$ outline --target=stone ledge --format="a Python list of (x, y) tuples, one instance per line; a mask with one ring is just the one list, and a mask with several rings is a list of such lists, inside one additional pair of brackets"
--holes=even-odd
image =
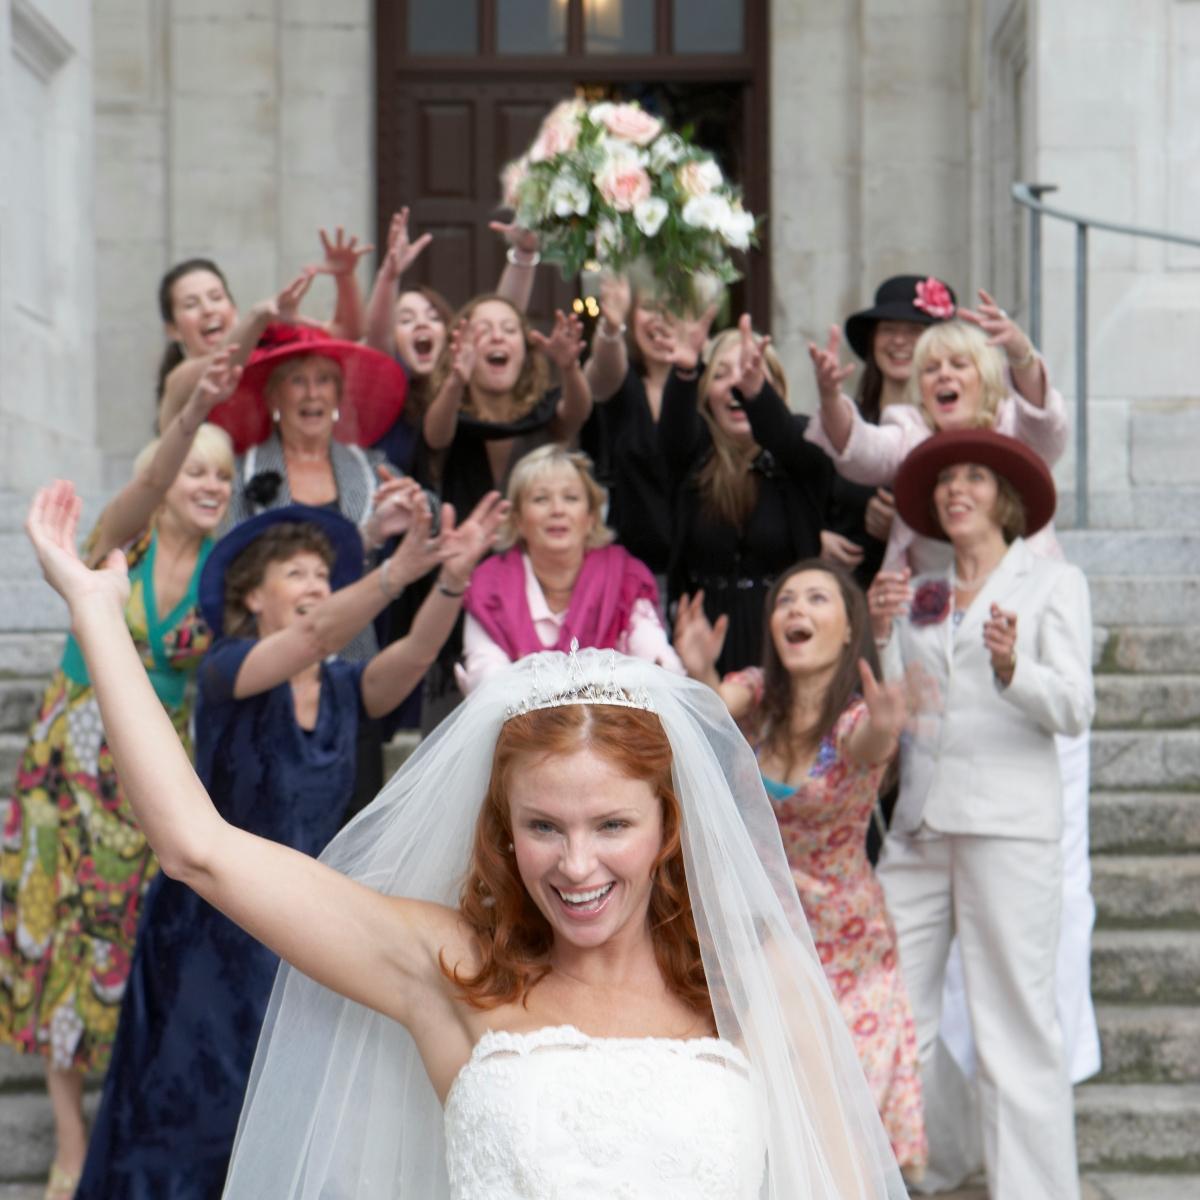
[(1200, 672), (1200, 624), (1133, 627), (1119, 626), (1108, 628), (1098, 626), (1094, 633), (1102, 648), (1094, 662), (1101, 671), (1147, 673)]
[(1076, 1089), (1076, 1131), (1080, 1165), (1089, 1168), (1189, 1171), (1200, 1170), (1200, 1085), (1131, 1085), (1093, 1084)]
[(1096, 703), (1095, 728), (1123, 728), (1182, 727), (1200, 724), (1200, 675), (1133, 675), (1101, 674), (1095, 678)]
[(1096, 903), (1098, 921), (1102, 924), (1145, 925), (1170, 925), (1174, 927), (1200, 927), (1200, 854), (1187, 855), (1132, 856), (1116, 855), (1098, 856), (1092, 860), (1092, 890)]
[(1092, 950), (1092, 991), (1096, 1002), (1178, 1004), (1193, 1004), (1200, 991), (1200, 930), (1121, 930), (1099, 929), (1094, 932)]
[(1093, 856), (1102, 855), (1106, 852), (1143, 854), (1152, 853), (1176, 853), (1188, 850), (1200, 850), (1200, 792), (1097, 792), (1092, 792), (1090, 804), (1090, 843)]
[(1099, 1005), (1096, 1011), (1102, 1046), (1102, 1072), (1098, 1080), (1105, 1083), (1124, 1082), (1200, 1083), (1200, 1008), (1193, 1006), (1135, 1006)]
[(1093, 787), (1118, 790), (1143, 788), (1173, 790), (1200, 789), (1200, 730), (1152, 730), (1136, 731), (1097, 730), (1091, 737), (1091, 782)]
[(1200, 577), (1177, 574), (1138, 575), (1137, 576), (1097, 575), (1090, 578), (1093, 619), (1097, 624), (1139, 626), (1171, 624), (1183, 615), (1189, 616), (1200, 611)]
[(1117, 575), (1190, 573), (1200, 568), (1200, 530), (1163, 530), (1152, 526), (1153, 531), (1141, 529), (1135, 530), (1090, 529), (1085, 531), (1065, 530), (1058, 536), (1066, 558), (1089, 574), (1112, 574)]

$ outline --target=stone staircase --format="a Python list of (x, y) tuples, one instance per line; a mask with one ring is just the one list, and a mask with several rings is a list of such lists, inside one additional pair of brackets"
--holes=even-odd
[(1168, 527), (1197, 517), (1177, 499), (1153, 532), (1114, 530), (1063, 533), (1064, 550), (1090, 577), (1095, 628), (1097, 711), (1092, 740), (1091, 832), (1093, 887), (1097, 908), (1092, 980), (1103, 1049), (1102, 1073), (1076, 1090), (1077, 1130), (1081, 1168), (1098, 1195), (1132, 1199), (1200, 1197), (1200, 529)]

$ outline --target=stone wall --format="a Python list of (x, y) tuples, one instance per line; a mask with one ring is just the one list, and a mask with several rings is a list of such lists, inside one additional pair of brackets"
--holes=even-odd
[(94, 259), (91, 216), (92, 34), (89, 6), (65, 0), (13, 0), (0, 6), (0, 487), (27, 489), (50, 475), (69, 473), (86, 489), (95, 485), (99, 468), (94, 450)]
[[(109, 486), (126, 478), (130, 458), (152, 433), (154, 378), (163, 343), (156, 303), (157, 280), (171, 263), (196, 254), (211, 257), (223, 267), (236, 298), (245, 305), (273, 292), (305, 264), (320, 260), (318, 228), (340, 226), (366, 237), (373, 211), (372, 135), (373, 67), (370, 0), (344, 0), (336, 5), (308, 0), (194, 0), (165, 6), (156, 0), (96, 0), (96, 227), (98, 331), (97, 410)], [(328, 279), (318, 279), (305, 306), (315, 316), (331, 312), (334, 291)]]

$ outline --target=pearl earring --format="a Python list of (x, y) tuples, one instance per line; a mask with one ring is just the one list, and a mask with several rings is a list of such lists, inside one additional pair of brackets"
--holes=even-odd
[(281, 419), (280, 410), (277, 409), (272, 411), (272, 419), (275, 424), (279, 424)]
[(335, 407), (332, 414), (333, 421), (336, 425), (340, 418), (340, 409), (337, 407)]

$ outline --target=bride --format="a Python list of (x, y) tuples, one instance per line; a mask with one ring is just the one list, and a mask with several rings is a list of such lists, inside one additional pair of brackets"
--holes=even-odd
[(73, 548), (80, 506), (71, 484), (59, 482), (37, 493), (26, 526), (48, 581), (65, 597), (95, 685), (114, 757), (132, 805), (167, 874), (181, 879), (287, 960), (276, 984), (243, 1115), (225, 1197), (532, 1200), (581, 1195), (738, 1200), (873, 1200), (906, 1195), (848, 1035), (823, 979), (752, 754), (715, 693), (644, 663), (601, 651), (532, 655), (487, 682), (423, 744), (373, 804), (336, 839), (319, 862), (228, 825), (218, 814), (170, 732), (120, 615), (128, 585), (120, 553), (92, 572)]

